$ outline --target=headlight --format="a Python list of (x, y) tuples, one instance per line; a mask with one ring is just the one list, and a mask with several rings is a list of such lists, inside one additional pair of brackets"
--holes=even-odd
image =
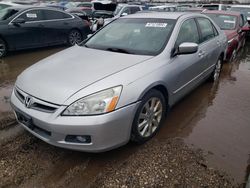
[(119, 87), (116, 87), (101, 91), (89, 96), (83, 98), (75, 102), (68, 107), (67, 108), (62, 114), (63, 115), (70, 116), (89, 115), (103, 114), (104, 113), (110, 112), (114, 110), (118, 102), (122, 88), (122, 86), (117, 86)]

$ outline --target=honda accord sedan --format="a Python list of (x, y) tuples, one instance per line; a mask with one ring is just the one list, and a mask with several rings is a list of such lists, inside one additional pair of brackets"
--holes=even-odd
[(99, 152), (109, 150), (123, 145), (131, 140), (138, 143), (144, 143), (155, 135), (160, 128), (169, 109), (179, 100), (207, 79), (217, 81), (220, 75), (222, 62), (225, 58), (227, 43), (227, 37), (211, 19), (204, 15), (189, 13), (155, 13), (141, 13), (123, 17), (109, 24), (89, 38), (80, 46), (74, 46), (49, 57), (26, 69), (17, 79), (11, 98), (11, 103), (18, 121), (27, 130), (37, 137), (53, 145), (65, 148), (90, 152)]
[(23, 49), (32, 48), (62, 44), (74, 45), (76, 43), (80, 43), (91, 32), (88, 23), (83, 22), (79, 17), (65, 12), (58, 9), (51, 8), (19, 6), (13, 6), (11, 7), (0, 10), (0, 57), (4, 56), (8, 51)]

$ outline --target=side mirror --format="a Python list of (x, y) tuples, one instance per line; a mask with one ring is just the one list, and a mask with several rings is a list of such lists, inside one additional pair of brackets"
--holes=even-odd
[(125, 13), (125, 12), (121, 14), (121, 17), (129, 15), (127, 14), (129, 13)]
[(243, 26), (241, 29), (241, 31), (246, 32), (250, 30), (250, 27), (248, 26)]
[(177, 50), (177, 54), (176, 55), (191, 54), (196, 53), (198, 50), (198, 44), (189, 42), (183, 42), (185, 43), (181, 43), (178, 48)]
[(26, 22), (25, 21), (23, 18), (18, 18), (12, 21), (12, 23), (16, 25), (22, 24)]

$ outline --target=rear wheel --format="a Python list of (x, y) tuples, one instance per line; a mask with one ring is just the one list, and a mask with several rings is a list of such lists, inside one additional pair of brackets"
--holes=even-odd
[(131, 140), (138, 143), (144, 143), (155, 135), (161, 126), (165, 118), (166, 108), (166, 104), (165, 99), (161, 92), (157, 90), (152, 90), (146, 94), (143, 98), (140, 105), (137, 110), (133, 123), (131, 136)]
[(235, 48), (232, 53), (231, 57), (229, 61), (231, 64), (236, 58), (237, 54), (237, 50)]
[(0, 38), (0, 58), (6, 55), (7, 51), (7, 47), (5, 42)]
[(210, 76), (209, 80), (213, 82), (215, 82), (219, 80), (220, 75), (222, 67), (222, 60), (223, 59), (219, 58), (215, 66), (214, 70)]
[(75, 29), (73, 31), (72, 29), (68, 35), (68, 43), (71, 47), (72, 46), (76, 44), (80, 44), (83, 40), (82, 36), (80, 32), (81, 31), (79, 31)]

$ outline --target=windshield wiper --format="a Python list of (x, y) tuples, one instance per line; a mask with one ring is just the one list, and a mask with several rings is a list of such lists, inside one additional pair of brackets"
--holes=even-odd
[(124, 53), (129, 54), (133, 54), (133, 53), (124, 49), (118, 48), (108, 48), (104, 50), (115, 52)]

